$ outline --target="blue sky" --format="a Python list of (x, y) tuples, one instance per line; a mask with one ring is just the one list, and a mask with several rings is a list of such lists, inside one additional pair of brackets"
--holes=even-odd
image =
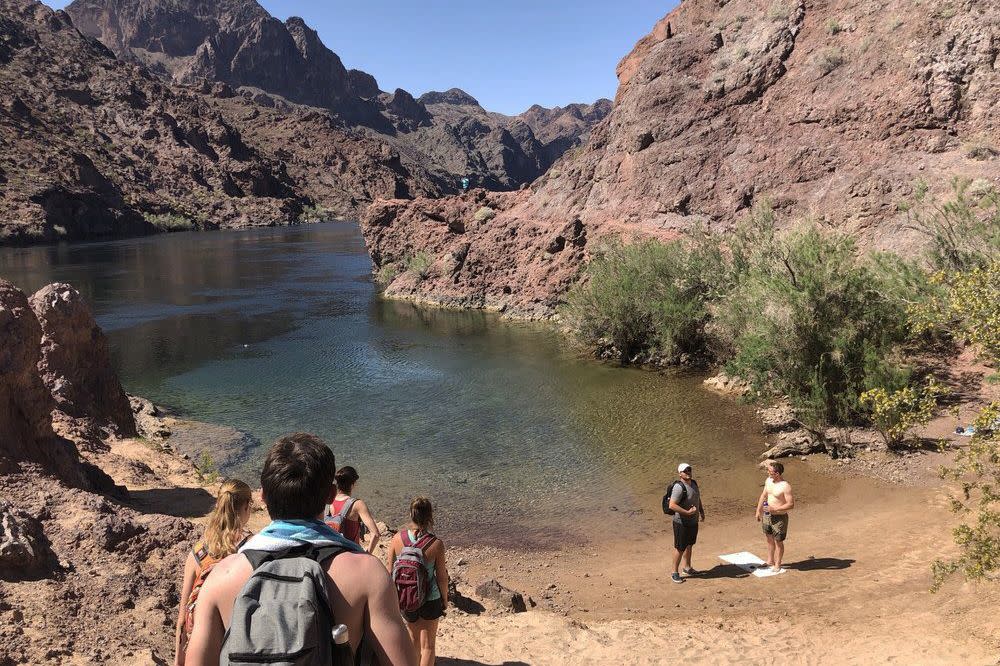
[[(617, 85), (614, 70), (619, 60), (678, 2), (674, 0), (512, 0), (497, 2), (442, 0), (375, 0), (370, 2), (306, 0), (261, 0), (263, 7), (282, 20), (297, 14), (318, 31), (325, 44), (339, 55), (347, 67), (361, 69), (374, 75), (384, 91), (402, 87), (417, 96), (427, 91), (458, 87), (475, 96), (486, 109), (512, 114), (521, 112), (534, 103), (550, 106), (592, 101), (600, 97), (613, 98)], [(66, 6), (67, 0), (51, 0), (52, 7)]]

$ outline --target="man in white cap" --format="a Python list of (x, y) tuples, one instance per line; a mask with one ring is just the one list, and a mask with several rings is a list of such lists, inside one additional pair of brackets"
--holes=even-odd
[(697, 482), (693, 479), (691, 465), (682, 462), (678, 467), (679, 480), (672, 483), (670, 490), (669, 508), (673, 511), (673, 526), (675, 551), (673, 559), (673, 572), (670, 579), (675, 583), (681, 583), (685, 580), (680, 576), (682, 558), (685, 565), (683, 572), (689, 576), (697, 573), (691, 565), (692, 549), (697, 540), (699, 516), (704, 521), (705, 515)]

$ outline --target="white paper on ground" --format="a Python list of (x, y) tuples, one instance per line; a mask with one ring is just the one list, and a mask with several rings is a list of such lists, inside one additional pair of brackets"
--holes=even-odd
[(784, 568), (776, 572), (765, 566), (766, 562), (750, 552), (743, 551), (741, 552), (724, 555), (719, 556), (721, 560), (735, 565), (757, 577), (765, 577), (777, 575), (785, 572)]

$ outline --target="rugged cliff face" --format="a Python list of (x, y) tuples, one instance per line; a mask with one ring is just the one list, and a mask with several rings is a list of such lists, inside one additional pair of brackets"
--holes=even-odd
[[(357, 130), (353, 137), (316, 138), (332, 146), (357, 139), (358, 134), (387, 144), (388, 159), (381, 162), (392, 168), (391, 159), (399, 162), (413, 178), (401, 180), (399, 190), (408, 195), (456, 192), (460, 178), (469, 177), (474, 184), (494, 189), (514, 189), (537, 178), (567, 149), (575, 145), (607, 112), (607, 105), (575, 106), (532, 114), (532, 121), (488, 113), (472, 98), (460, 90), (429, 93), (416, 100), (408, 91), (381, 92), (374, 77), (362, 71), (346, 69), (339, 57), (319, 40), (317, 33), (296, 16), (283, 23), (268, 14), (255, 0), (226, 0), (218, 3), (199, 0), (76, 0), (67, 9), (81, 31), (98, 38), (122, 59), (136, 61), (175, 83), (196, 86), (207, 79), (245, 90), (252, 99), (262, 91), (283, 103), (311, 106), (330, 113), (341, 130)], [(281, 113), (274, 124), (255, 128), (265, 135), (285, 133)], [(533, 132), (542, 128), (547, 135), (540, 140)], [(264, 105), (274, 106), (274, 100), (259, 99)], [(576, 115), (573, 121), (557, 120), (568, 115)], [(340, 151), (354, 156), (349, 146)]]
[(278, 223), (297, 217), (303, 200), (280, 164), (262, 157), (230, 122), (196, 95), (172, 90), (142, 69), (117, 60), (104, 46), (79, 34), (66, 15), (29, 0), (0, 0), (0, 210), (0, 241), (50, 240), (146, 233), (165, 227), (212, 227)]
[[(562, 230), (579, 227), (588, 247), (606, 235), (672, 236), (698, 224), (721, 230), (736, 222), (757, 200), (769, 199), (784, 225), (808, 219), (852, 233), (865, 245), (911, 249), (918, 240), (906, 234), (897, 205), (909, 197), (918, 178), (942, 190), (955, 175), (995, 184), (1000, 176), (1000, 114), (995, 103), (1000, 85), (994, 65), (1000, 45), (1000, 7), (986, 3), (955, 3), (915, 13), (909, 2), (893, 1), (877, 6), (855, 0), (804, 2), (686, 0), (653, 28), (618, 65), (619, 88), (611, 115), (592, 131), (588, 143), (562, 160), (486, 224), (462, 226), (466, 219), (435, 220), (424, 214), (426, 203), (391, 201), (376, 204), (364, 220), (365, 235), (380, 257), (395, 257), (411, 238), (420, 237), (425, 227), (443, 224), (454, 232), (428, 249), (436, 262), (459, 248), (481, 268), (475, 273), (435, 272), (415, 283), (404, 276), (389, 286), (387, 293), (450, 303), (460, 293), (464, 300), (528, 317), (551, 312), (569, 282), (563, 276), (578, 269), (588, 256), (586, 250), (570, 255), (552, 251), (551, 237), (569, 238)], [(467, 212), (462, 205), (442, 203), (437, 207), (462, 217)]]

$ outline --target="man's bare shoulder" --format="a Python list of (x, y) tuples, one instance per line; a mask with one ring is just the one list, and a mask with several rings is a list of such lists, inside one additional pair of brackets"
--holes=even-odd
[(211, 597), (219, 591), (229, 589), (236, 585), (241, 585), (252, 575), (252, 568), (246, 557), (241, 554), (237, 553), (225, 558), (215, 565), (210, 575), (206, 578), (201, 597), (207, 596)]
[(357, 600), (367, 598), (389, 582), (388, 573), (385, 566), (378, 558), (366, 553), (359, 553), (349, 552), (340, 554), (332, 559), (327, 566), (327, 573), (331, 580), (344, 595), (350, 599)]

